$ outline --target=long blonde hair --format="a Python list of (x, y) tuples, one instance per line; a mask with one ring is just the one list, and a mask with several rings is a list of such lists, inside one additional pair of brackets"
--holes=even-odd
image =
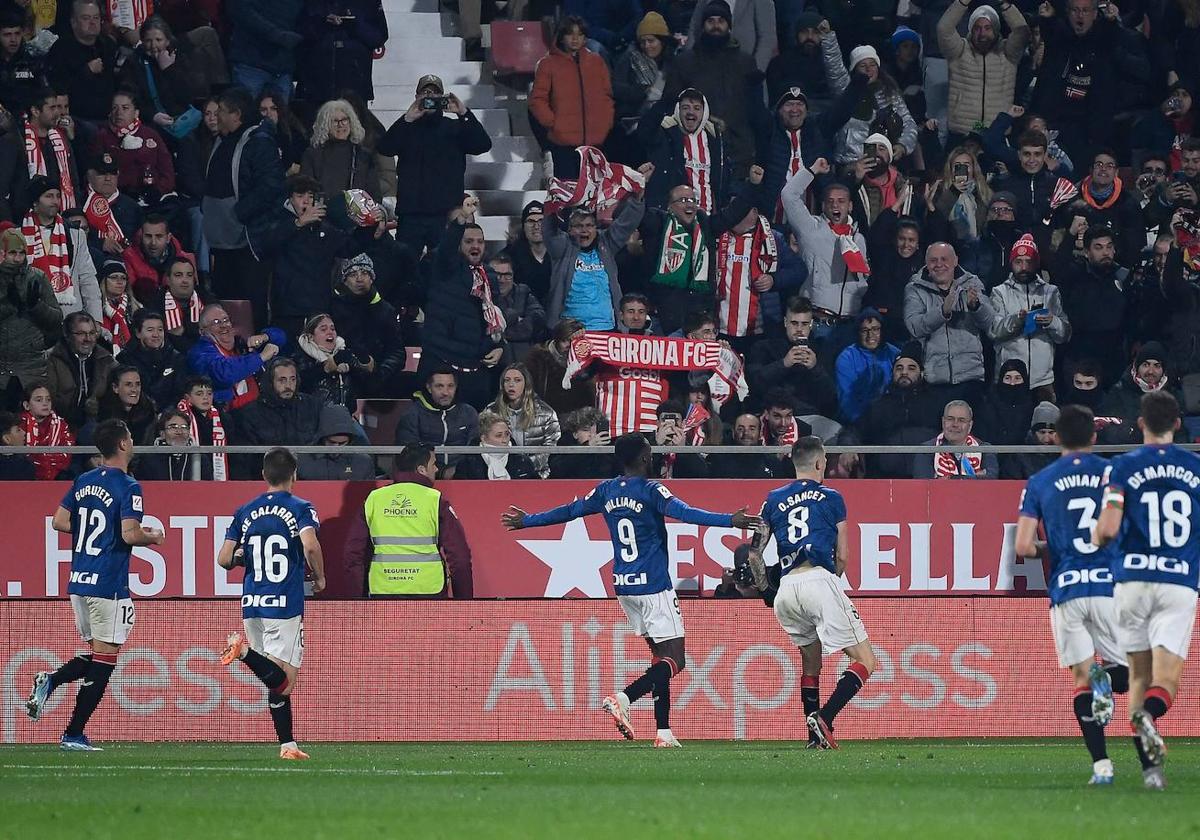
[[(534, 423), (536, 407), (536, 395), (532, 383), (532, 376), (528, 368), (523, 363), (512, 363), (504, 368), (500, 378), (500, 389), (495, 403), (497, 415), (510, 424), (510, 428), (514, 426), (522, 430), (526, 430)], [(503, 387), (504, 375), (510, 371), (517, 371), (524, 379), (524, 388), (519, 405), (515, 408), (511, 408), (507, 402)]]
[(979, 165), (978, 159), (964, 146), (956, 146), (947, 156), (945, 160), (942, 177), (942, 190), (949, 195), (953, 195), (953, 165), (957, 157), (964, 156), (970, 160), (971, 176), (975, 184), (975, 192), (977, 203), (981, 206), (986, 207), (992, 196), (992, 191)]
[(311, 144), (315, 149), (323, 146), (329, 141), (331, 128), (335, 113), (340, 111), (350, 120), (350, 132), (349, 141), (356, 145), (361, 144), (365, 137), (366, 132), (355, 110), (346, 100), (336, 99), (325, 102), (319, 109), (315, 118), (311, 140)]

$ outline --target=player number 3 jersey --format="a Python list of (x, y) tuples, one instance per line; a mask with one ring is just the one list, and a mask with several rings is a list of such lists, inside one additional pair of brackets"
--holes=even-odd
[(237, 510), (226, 534), (227, 539), (236, 543), (244, 552), (244, 567), (242, 606), (244, 618), (289, 618), (303, 614), (306, 561), (300, 535), (306, 528), (319, 529), (319, 522), (313, 505), (308, 501), (285, 492), (270, 492), (261, 495)]

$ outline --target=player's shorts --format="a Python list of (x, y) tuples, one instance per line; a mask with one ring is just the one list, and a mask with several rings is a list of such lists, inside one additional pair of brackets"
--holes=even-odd
[(1092, 660), (1097, 652), (1105, 663), (1126, 665), (1125, 654), (1119, 644), (1113, 599), (1109, 597), (1090, 596), (1075, 598), (1051, 607), (1050, 612), (1051, 625), (1059, 664), (1065, 667)]
[(133, 602), (130, 598), (121, 599), (71, 594), (70, 599), (78, 631), (85, 642), (95, 640), (115, 645), (125, 644), (132, 630), (135, 619), (135, 612)]
[(670, 639), (684, 637), (685, 633), (676, 593), (671, 588), (658, 593), (641, 595), (620, 595), (617, 599), (635, 633), (656, 643)]
[(243, 622), (250, 647), (257, 651), (289, 664), (296, 668), (300, 668), (304, 651), (303, 626), (303, 615), (287, 618), (244, 618)]
[(1114, 611), (1118, 629), (1118, 641), (1125, 652), (1147, 651), (1155, 647), (1162, 647), (1182, 658), (1186, 658), (1192, 637), (1197, 601), (1197, 591), (1182, 585), (1143, 581), (1117, 582), (1114, 587)]
[(838, 577), (823, 568), (813, 568), (808, 570), (783, 575), (774, 604), (775, 614), (781, 626), (797, 646), (803, 647), (819, 640), (826, 655), (868, 640), (865, 627), (857, 611), (841, 587)]

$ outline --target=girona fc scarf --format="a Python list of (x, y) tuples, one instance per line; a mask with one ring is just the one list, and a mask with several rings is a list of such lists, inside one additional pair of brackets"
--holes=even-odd
[[(66, 422), (54, 412), (40, 421), (35, 419), (29, 411), (23, 411), (20, 419), (26, 446), (51, 447), (73, 446), (76, 442)], [(36, 478), (40, 480), (53, 480), (70, 465), (71, 455), (64, 453), (35, 455), (30, 458), (34, 466)]]
[(556, 213), (564, 207), (583, 207), (597, 213), (615, 206), (627, 195), (636, 195), (644, 189), (645, 181), (641, 173), (634, 168), (608, 162), (600, 150), (591, 146), (580, 146), (577, 150), (580, 157), (580, 172), (578, 180), (573, 181), (556, 178), (551, 178), (548, 191), (548, 199), (544, 208), (546, 213)]
[(651, 282), (659, 285), (688, 290), (705, 291), (709, 285), (709, 254), (706, 237), (698, 218), (689, 230), (671, 214), (667, 214), (659, 259)]
[(128, 321), (129, 299), (126, 293), (114, 304), (106, 295), (103, 302), (103, 320), (102, 327), (111, 337), (114, 357), (131, 340), (132, 336)]
[[(207, 415), (212, 423), (212, 432), (213, 446), (224, 446), (227, 442), (226, 434), (222, 424), (220, 414), (215, 407), (211, 407)], [(188, 417), (191, 425), (190, 433), (192, 442), (198, 445), (200, 440), (196, 413), (198, 409), (191, 405), (185, 397), (179, 401), (176, 407)], [(227, 457), (225, 453), (214, 453), (212, 457), (213, 475), (213, 480), (220, 481), (227, 481)]]
[[(101, 238), (111, 238), (124, 245), (129, 243), (112, 212), (110, 200), (89, 189), (83, 208), (90, 230), (94, 231)], [(118, 197), (119, 193), (114, 193), (113, 199)]]
[(154, 7), (153, 0), (107, 0), (106, 6), (108, 19), (117, 27), (130, 30), (137, 31), (153, 13)]
[(720, 409), (736, 394), (739, 399), (743, 400), (749, 395), (749, 387), (744, 374), (744, 361), (736, 351), (722, 345), (718, 365), (708, 382), (712, 403)]
[[(110, 126), (116, 134), (117, 139), (122, 141), (128, 136), (136, 136), (142, 125), (140, 118), (137, 118), (123, 128), (118, 128), (114, 126)], [(121, 148), (125, 148), (124, 142)]]
[(23, 220), (22, 231), (26, 241), (26, 249), (32, 265), (42, 271), (47, 277), (60, 304), (75, 305), (77, 301), (71, 273), (65, 225), (61, 214), (56, 216), (49, 230), (49, 246), (43, 234), (44, 229), (31, 210)]
[(719, 237), (717, 255), (718, 285), (717, 291), (719, 331), (725, 335), (741, 337), (762, 332), (759, 292), (752, 285), (763, 275), (776, 272), (778, 261), (776, 242), (772, 231), (765, 218), (760, 215), (755, 228), (742, 234), (727, 232)]
[[(76, 205), (74, 185), (71, 176), (71, 162), (68, 142), (59, 129), (51, 127), (47, 134), (55, 155), (59, 173), (62, 210), (73, 209)], [(25, 149), (29, 177), (48, 175), (42, 143), (27, 120), (24, 132)]]
[(700, 209), (706, 213), (713, 213), (714, 205), (711, 173), (712, 169), (712, 157), (707, 133), (703, 127), (693, 134), (683, 133), (684, 172), (689, 186), (693, 188)]
[(502, 341), (506, 327), (505, 319), (503, 314), (493, 301), (491, 294), (491, 287), (485, 269), (481, 266), (472, 266), (473, 283), (471, 291), (471, 295), (481, 301), (482, 310), (487, 329), (487, 333), (492, 340), (498, 342)]
[[(168, 290), (164, 295), (164, 312), (165, 326), (168, 331), (186, 326), (183, 317), (183, 310), (176, 299)], [(187, 323), (198, 323), (203, 306), (198, 293), (194, 291), (188, 303), (188, 311), (189, 317)]]
[(852, 224), (837, 224), (829, 223), (830, 228), (837, 237), (837, 250), (849, 272), (865, 276), (870, 274), (869, 266), (864, 255), (858, 246), (855, 237), (856, 227)]
[[(939, 452), (934, 454), (934, 472), (935, 478), (943, 478), (955, 476), (975, 477), (982, 468), (983, 455), (978, 452), (957, 453)], [(969, 434), (963, 442), (963, 446), (977, 446), (981, 442)], [(945, 444), (944, 434), (939, 434), (935, 440), (934, 445), (940, 446)]]

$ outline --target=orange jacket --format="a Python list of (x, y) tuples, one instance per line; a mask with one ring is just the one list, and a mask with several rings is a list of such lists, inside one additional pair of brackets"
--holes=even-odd
[(601, 145), (614, 125), (614, 109), (610, 74), (605, 59), (585, 48), (578, 55), (578, 61), (555, 46), (537, 64), (532, 92), (529, 101), (529, 110), (537, 121), (547, 129), (549, 140), (558, 146)]

